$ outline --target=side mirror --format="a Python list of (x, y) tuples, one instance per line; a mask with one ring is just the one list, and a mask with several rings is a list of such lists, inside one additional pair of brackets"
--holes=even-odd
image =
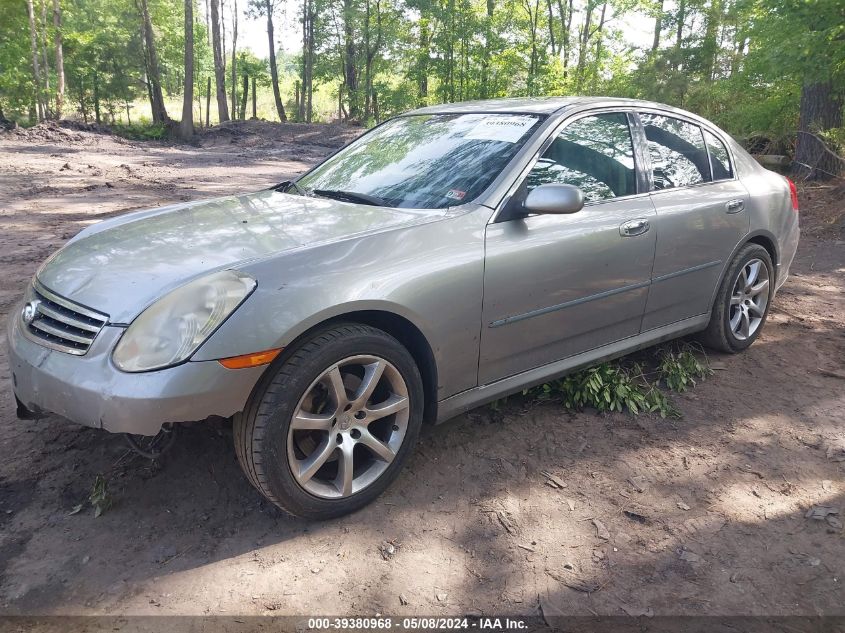
[(584, 205), (584, 199), (582, 191), (573, 185), (563, 184), (545, 184), (538, 186), (529, 192), (524, 202), (524, 210), (530, 213), (547, 214), (571, 214), (580, 211)]

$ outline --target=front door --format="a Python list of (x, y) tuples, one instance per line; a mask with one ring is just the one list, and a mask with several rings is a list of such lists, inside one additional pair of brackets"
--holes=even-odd
[(655, 247), (655, 233), (651, 226), (656, 212), (648, 196), (640, 193), (627, 114), (618, 112), (584, 116), (569, 123), (541, 156), (516, 194), (521, 197), (539, 184), (564, 183), (580, 187), (587, 201), (582, 211), (569, 215), (536, 215), (494, 223), (487, 226), (479, 383), (485, 384), (638, 334), (646, 301)]
[(654, 113), (639, 113), (645, 131), (652, 174), (652, 199), (657, 213), (656, 224), (657, 239), (653, 276), (642, 328), (646, 331), (708, 312), (721, 273), (734, 249), (749, 229), (748, 203), (749, 195), (744, 186), (736, 179), (727, 147), (717, 136), (693, 122)]

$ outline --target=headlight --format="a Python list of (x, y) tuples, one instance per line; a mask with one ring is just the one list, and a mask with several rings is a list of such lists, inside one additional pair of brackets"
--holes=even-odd
[(177, 364), (189, 358), (194, 352), (241, 303), (256, 286), (255, 280), (242, 273), (226, 270), (204, 276), (174, 290), (150, 306), (133, 321), (121, 338), (113, 353), (113, 359), (118, 368), (127, 372), (138, 372), (162, 368)]

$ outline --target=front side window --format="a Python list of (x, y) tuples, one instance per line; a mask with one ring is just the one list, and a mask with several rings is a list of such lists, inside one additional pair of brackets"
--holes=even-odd
[(593, 202), (610, 199), (637, 193), (633, 145), (626, 113), (612, 113), (583, 117), (569, 124), (552, 143), (540, 158), (527, 177), (527, 187), (528, 191), (539, 185), (553, 183), (574, 185), (581, 189), (587, 202)]
[(540, 125), (543, 117), (537, 115), (476, 113), (417, 115), (396, 118), (373, 130), (333, 156), (296, 182), (295, 191), (345, 199), (338, 194), (347, 193), (346, 199), (363, 198), (373, 204), (402, 208), (438, 209), (470, 202), (488, 187)]
[(711, 181), (710, 164), (701, 129), (697, 125), (675, 118), (653, 114), (641, 113), (640, 118), (647, 138), (653, 176), (653, 190), (659, 190), (693, 185)]
[(721, 140), (705, 129), (704, 134), (705, 140), (710, 157), (710, 160), (714, 181), (729, 179), (733, 178), (733, 173), (727, 148)]

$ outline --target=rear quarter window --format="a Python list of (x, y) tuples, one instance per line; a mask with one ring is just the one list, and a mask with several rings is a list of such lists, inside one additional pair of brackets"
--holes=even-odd
[(694, 124), (671, 117), (648, 113), (639, 114), (646, 135), (653, 176), (653, 190), (660, 190), (688, 186), (711, 181), (710, 161), (701, 128)]
[(724, 143), (717, 137), (707, 130), (704, 130), (704, 136), (711, 163), (713, 179), (714, 181), (730, 179), (733, 178), (733, 171), (728, 151)]

